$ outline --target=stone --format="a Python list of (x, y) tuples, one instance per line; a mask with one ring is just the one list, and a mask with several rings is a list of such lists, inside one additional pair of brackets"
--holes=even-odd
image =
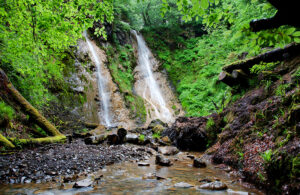
[(92, 186), (93, 182), (93, 180), (89, 178), (86, 179), (82, 180), (81, 180), (77, 182), (73, 185), (73, 188), (81, 188), (88, 187)]
[(139, 136), (135, 134), (127, 134), (125, 140), (126, 138), (126, 142), (134, 144), (137, 144), (139, 141)]
[(158, 148), (158, 152), (164, 155), (174, 155), (178, 153), (179, 151), (176, 147), (170, 146), (166, 146), (164, 147), (160, 147)]
[(206, 163), (200, 158), (195, 158), (193, 162), (193, 166), (197, 168), (205, 168), (206, 167)]
[(193, 159), (196, 157), (192, 155), (187, 155), (188, 158)]
[(213, 190), (226, 190), (228, 188), (227, 185), (219, 181), (216, 181), (212, 182), (200, 185), (198, 188), (200, 189)]
[(155, 119), (157, 120), (152, 120), (149, 125), (148, 128), (149, 129), (153, 129), (156, 125), (160, 125), (164, 127), (167, 127), (168, 125), (160, 120), (161, 119)]
[(150, 166), (150, 163), (144, 162), (140, 162), (139, 161), (138, 166)]
[(180, 183), (176, 183), (174, 186), (174, 187), (183, 188), (189, 188), (194, 187), (194, 186), (188, 183), (182, 182), (178, 182)]
[(154, 134), (155, 133), (158, 133), (159, 134), (165, 129), (162, 125), (158, 124), (159, 125), (155, 125), (152, 130)]
[(161, 155), (156, 155), (156, 158), (155, 163), (162, 166), (171, 166), (172, 164), (170, 160), (166, 158)]
[(204, 179), (200, 179), (199, 182), (204, 183), (211, 183), (213, 181), (211, 179), (205, 178)]
[(166, 143), (171, 143), (171, 141), (169, 137), (168, 136), (164, 136), (163, 138), (162, 136), (162, 141)]

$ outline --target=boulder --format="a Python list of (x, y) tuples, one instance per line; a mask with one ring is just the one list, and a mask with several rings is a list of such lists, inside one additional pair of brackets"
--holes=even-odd
[(206, 167), (206, 163), (200, 158), (195, 158), (193, 162), (193, 166), (197, 168), (205, 168)]
[(179, 149), (184, 150), (203, 151), (206, 149), (207, 141), (207, 136), (205, 128), (207, 119), (204, 117), (179, 117), (172, 126), (171, 128), (167, 128), (167, 129), (163, 131), (162, 136), (168, 136), (171, 140)]
[(156, 125), (160, 125), (164, 127), (167, 127), (168, 125), (160, 120), (161, 119), (155, 119), (157, 120), (152, 120), (149, 125), (148, 128), (149, 129), (153, 129)]
[(227, 185), (219, 181), (216, 181), (212, 182), (203, 184), (198, 187), (199, 189), (214, 190), (226, 190), (228, 188)]
[(166, 146), (164, 147), (160, 147), (158, 148), (158, 152), (164, 155), (174, 155), (178, 153), (179, 151), (176, 147), (170, 146)]
[(172, 164), (170, 160), (166, 158), (161, 155), (156, 155), (156, 158), (155, 163), (162, 166), (171, 166)]
[(154, 133), (158, 133), (159, 134), (166, 128), (160, 124), (156, 125), (155, 125), (152, 130), (153, 132)]

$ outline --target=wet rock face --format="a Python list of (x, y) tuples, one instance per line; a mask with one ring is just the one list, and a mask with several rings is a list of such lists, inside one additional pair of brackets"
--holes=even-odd
[(207, 141), (207, 136), (205, 130), (205, 124), (207, 120), (206, 118), (202, 117), (179, 117), (172, 126), (173, 127), (169, 128), (162, 133), (163, 136), (168, 136), (171, 140), (179, 149), (186, 150), (203, 151), (206, 149)]

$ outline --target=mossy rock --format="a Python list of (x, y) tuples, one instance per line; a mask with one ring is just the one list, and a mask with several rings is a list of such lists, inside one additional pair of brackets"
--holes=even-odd
[(155, 133), (160, 134), (162, 133), (162, 131), (166, 128), (159, 124), (157, 125), (155, 125), (152, 130), (154, 134)]

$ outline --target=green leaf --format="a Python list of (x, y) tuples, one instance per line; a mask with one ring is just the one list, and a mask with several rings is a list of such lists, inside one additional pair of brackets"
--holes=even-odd
[(201, 6), (203, 9), (207, 9), (209, 5), (209, 4), (208, 0), (201, 0)]

